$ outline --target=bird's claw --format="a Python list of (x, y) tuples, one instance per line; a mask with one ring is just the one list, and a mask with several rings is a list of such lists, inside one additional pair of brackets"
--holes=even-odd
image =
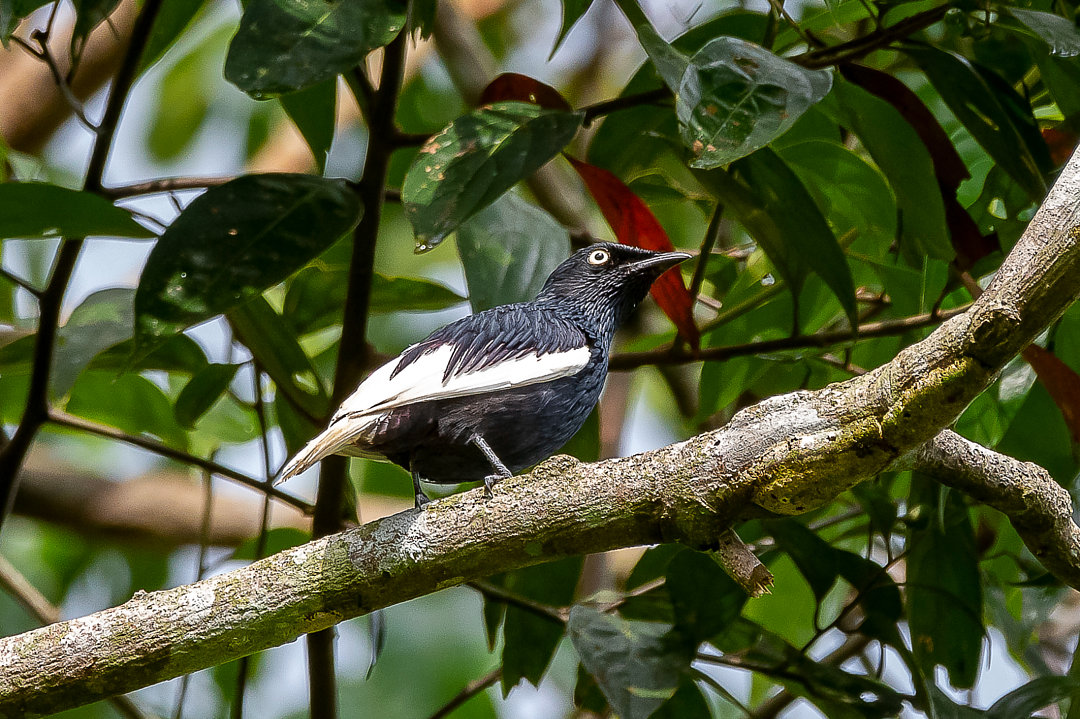
[(414, 504), (416, 509), (421, 509), (432, 501), (426, 494), (422, 492), (417, 492), (414, 496)]
[(493, 493), (492, 489), (495, 484), (506, 478), (505, 476), (498, 474), (493, 474), (485, 477), (484, 482), (484, 494), (487, 499), (493, 499)]

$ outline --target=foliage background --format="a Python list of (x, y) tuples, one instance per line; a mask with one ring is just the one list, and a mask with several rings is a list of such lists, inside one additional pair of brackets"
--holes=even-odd
[[(1080, 42), (1071, 5), (815, 2), (788, 5), (645, 5), (652, 33), (632, 3), (500, 3), (416, 4), (394, 121), (353, 67), (367, 51), (315, 64), (328, 78), (280, 98), (256, 100), (238, 89), (262, 44), (244, 46), (240, 10), (233, 2), (162, 3), (102, 175), (95, 177), (92, 135), (76, 115), (101, 123), (109, 95), (100, 85), (119, 66), (136, 4), (85, 1), (53, 8), (9, 0), (0, 5), (0, 29), (16, 38), (0, 58), (0, 190), (0, 412), (7, 441), (26, 424), (44, 297), (60, 242), (90, 234), (64, 290), (48, 387), (50, 415), (36, 435), (11, 517), (0, 536), (6, 584), (21, 574), (62, 616), (81, 615), (306, 540), (311, 521), (279, 504), (264, 522), (263, 498), (222, 476), (269, 477), (347, 388), (337, 357), (354, 253), (372, 251), (371, 303), (345, 352), (358, 368), (396, 352), (454, 316), (524, 296), (575, 243), (613, 232), (567, 161), (557, 157), (536, 176), (503, 164), (495, 176), (518, 189), (478, 213), (427, 211), (422, 196), (432, 176), (416, 147), (477, 105), (480, 92), (499, 72), (519, 72), (549, 84), (579, 110), (626, 94), (629, 109), (605, 108), (569, 142), (566, 152), (612, 172), (647, 204), (674, 244), (709, 257), (685, 274), (702, 298), (694, 312), (704, 362), (651, 302), (619, 341), (614, 373), (596, 417), (568, 449), (585, 460), (648, 449), (721, 424), (738, 408), (775, 393), (823, 386), (889, 360), (951, 310), (966, 305), (1017, 237), (1076, 138)], [(453, 716), (558, 716), (615, 706), (626, 716), (647, 716), (661, 701), (624, 704), (627, 685), (681, 690), (653, 716), (765, 716), (888, 717), (904, 698), (905, 715), (990, 716), (1080, 716), (1068, 703), (1078, 623), (1075, 598), (1030, 557), (1004, 517), (909, 473), (895, 473), (857, 488), (834, 504), (798, 518), (752, 522), (739, 529), (777, 576), (774, 594), (748, 601), (707, 554), (672, 546), (560, 562), (426, 598), (339, 627), (335, 670), (343, 715), (430, 716), (471, 681), (500, 682), (463, 705)], [(965, 413), (956, 427), (965, 437), (1044, 466), (1070, 490), (1075, 480), (1079, 351), (1075, 308)], [(222, 222), (182, 210), (218, 178), (273, 171), (347, 178), (360, 184), (315, 183), (300, 204), (313, 212), (257, 248), (262, 298), (237, 304), (226, 281), (190, 291), (178, 319), (160, 299), (200, 230), (211, 253), (229, 246)], [(309, 711), (300, 642), (134, 696), (145, 713), (178, 716), (294, 716)], [(784, 67), (787, 96), (760, 90), (744, 104), (708, 68), (732, 65), (694, 52), (718, 36), (743, 37), (825, 74)], [(344, 517), (368, 519), (409, 507), (408, 477), (393, 466), (355, 461)], [(352, 233), (374, 150), (388, 162), (386, 203), (369, 243)], [(780, 124), (726, 157), (703, 156), (694, 139), (719, 137), (740, 145), (739, 124), (715, 125), (717, 114), (747, 111), (740, 123)], [(66, 100), (40, 58), (34, 28), (49, 28), (50, 57), (79, 56)], [(19, 588), (0, 596), (0, 630), (11, 635), (38, 625)], [(260, 183), (248, 194), (221, 202), (222, 213), (236, 211), (279, 207)], [(567, 144), (546, 125), (523, 135), (544, 161)], [(40, 195), (17, 195), (28, 180), (104, 196), (126, 212), (33, 185)], [(144, 271), (153, 236), (172, 226), (161, 272)], [(308, 82), (277, 71), (251, 93), (275, 94)], [(569, 633), (543, 613), (578, 602)], [(72, 716), (113, 716), (118, 708), (106, 703), (68, 712)], [(210, 268), (240, 272), (244, 259), (214, 255)], [(702, 101), (674, 107), (663, 81)], [(314, 477), (285, 489), (315, 503)], [(155, 195), (135, 185), (156, 178), (180, 178)], [(684, 79), (678, 52), (702, 70), (698, 81)], [(416, 233), (446, 242), (414, 254)], [(620, 604), (604, 616), (587, 609), (589, 599)], [(473, 187), (470, 172), (434, 187)], [(165, 343), (173, 331), (228, 312)], [(251, 0), (248, 12), (273, 12), (274, 4)], [(378, 57), (365, 63), (365, 78), (379, 77)], [(627, 667), (628, 675), (608, 676), (600, 667)], [(592, 654), (587, 638), (608, 637)], [(371, 48), (391, 40), (373, 31)], [(852, 341), (853, 318), (865, 339)]]

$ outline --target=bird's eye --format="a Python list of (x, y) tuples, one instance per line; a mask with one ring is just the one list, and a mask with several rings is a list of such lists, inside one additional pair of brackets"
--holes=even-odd
[(605, 250), (598, 249), (590, 253), (588, 257), (588, 262), (593, 265), (602, 265), (608, 262), (610, 258), (610, 253)]

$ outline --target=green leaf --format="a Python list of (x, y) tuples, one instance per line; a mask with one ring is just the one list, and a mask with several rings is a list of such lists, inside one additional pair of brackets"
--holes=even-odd
[[(503, 628), (504, 644), (502, 654), (503, 669), (502, 682), (504, 696), (524, 678), (535, 686), (539, 685), (564, 634), (565, 628), (561, 622), (543, 617), (511, 604), (507, 606)], [(583, 565), (583, 557), (577, 556), (520, 570), (504, 575), (502, 585), (515, 594), (552, 606), (565, 606), (571, 603)]]
[(239, 369), (239, 365), (225, 364), (210, 364), (200, 372), (193, 376), (181, 392), (176, 401), (174, 409), (178, 424), (192, 430), (196, 423), (225, 392)]
[(471, 308), (476, 312), (499, 305), (533, 300), (538, 294), (550, 272), (569, 255), (570, 244), (568, 231), (546, 212), (511, 191), (461, 225), (457, 234), (457, 248), (463, 264)]
[(152, 27), (140, 60), (140, 72), (157, 62), (191, 23), (206, 5), (206, 0), (163, 0)]
[(1040, 382), (1028, 391), (996, 449), (1020, 460), (1036, 462), (1060, 482), (1067, 483), (1075, 477), (1077, 464), (1069, 430), (1050, 394)]
[(133, 331), (133, 312), (134, 290), (126, 288), (115, 288), (98, 291), (90, 295), (75, 309), (62, 327), (58, 330), (49, 388), (50, 397), (55, 400), (67, 394), (84, 368), (102, 351), (130, 338)]
[(662, 704), (657, 710), (650, 715), (652, 719), (711, 719), (712, 715), (709, 705), (696, 683), (688, 676), (684, 676), (673, 696)]
[(1006, 11), (1038, 36), (1049, 46), (1051, 54), (1065, 58), (1080, 55), (1080, 34), (1073, 20), (1051, 13), (1013, 7), (1006, 7)]
[(748, 596), (724, 571), (710, 555), (694, 551), (684, 551), (674, 556), (667, 567), (665, 587), (671, 599), (674, 617), (673, 633), (688, 644), (688, 649), (695, 650), (699, 644), (725, 629), (737, 619)]
[(333, 77), (301, 90), (280, 96), (280, 101), (286, 112), (303, 136), (313, 154), (319, 174), (324, 172), (327, 158), (334, 137), (336, 114), (337, 81)]
[(128, 211), (115, 206), (100, 196), (90, 193), (43, 183), (2, 183), (0, 187), (0, 239), (13, 238), (39, 238), (106, 236), (141, 239), (152, 238), (154, 234), (136, 222)]
[(360, 63), (369, 52), (390, 42), (402, 30), (406, 18), (404, 4), (391, 0), (251, 0), (246, 7), (236, 34), (230, 46), (225, 64), (224, 77), (251, 96), (260, 99), (305, 88), (349, 71)]
[(135, 298), (137, 352), (141, 354), (182, 329), (225, 312), (255, 296), (307, 263), (358, 223), (361, 206), (355, 193), (342, 180), (328, 180), (302, 175), (273, 174), (244, 176), (208, 191), (193, 201), (168, 228), (149, 256)]
[(680, 683), (680, 676), (689, 666), (689, 657), (679, 650), (673, 650), (664, 640), (668, 625), (626, 620), (616, 615), (609, 615), (591, 607), (576, 605), (571, 610), (566, 628), (584, 667), (595, 679), (617, 714), (623, 719), (644, 719), (674, 695)]
[(828, 285), (839, 301), (852, 325), (857, 325), (857, 310), (853, 279), (845, 256), (823, 216), (804, 185), (778, 155), (770, 149), (765, 148), (739, 161), (736, 167), (748, 177), (749, 183), (763, 199), (763, 205), (778, 214), (777, 220), (784, 230), (781, 240), (787, 245), (786, 255), (799, 257)]
[(997, 164), (1004, 168), (1014, 180), (1026, 190), (1033, 201), (1041, 201), (1046, 194), (1047, 188), (1042, 172), (1009, 115), (1002, 106), (996, 94), (966, 58), (956, 54), (926, 46), (905, 47), (905, 53), (912, 57), (924, 72), (947, 105)]
[(403, 311), (436, 311), (445, 309), (466, 301), (466, 298), (442, 284), (421, 278), (389, 277), (376, 273), (373, 277), (370, 300), (370, 311), (377, 313), (389, 313)]
[(74, 55), (80, 52), (85, 43), (86, 39), (93, 29), (107, 18), (115, 10), (120, 0), (71, 0), (76, 12), (76, 17), (71, 40), (71, 47), (77, 51)]
[(175, 159), (191, 144), (208, 116), (211, 103), (211, 88), (208, 82), (207, 66), (212, 56), (210, 50), (217, 50), (220, 33), (214, 33), (206, 38), (171, 65), (162, 76), (160, 89), (149, 125), (147, 146), (153, 159), (162, 162)]
[(694, 55), (676, 90), (676, 109), (684, 142), (693, 155), (692, 167), (705, 169), (718, 167), (751, 153), (785, 133), (807, 109), (828, 94), (833, 78), (829, 71), (805, 69), (754, 44), (734, 37), (719, 37), (709, 42)]
[(777, 150), (778, 154), (793, 170), (813, 197), (838, 237), (843, 238), (853, 232), (855, 241), (866, 240), (861, 246), (879, 248), (883, 256), (895, 237), (897, 208), (888, 184), (881, 172), (840, 144), (823, 140), (809, 140)]
[(328, 414), (330, 399), (314, 367), (281, 315), (276, 312), (263, 297), (257, 296), (228, 312), (228, 319), (238, 338), (250, 351), (258, 364), (287, 395), (288, 399), (298, 404), (309, 417), (322, 418)]
[(187, 436), (176, 422), (169, 399), (154, 383), (138, 374), (130, 373), (119, 375), (110, 372), (88, 371), (80, 375), (73, 388), (65, 410), (71, 414), (114, 427), (135, 436), (154, 435), (170, 446), (184, 448), (187, 444)]
[(628, 16), (634, 26), (641, 44), (645, 50), (659, 75), (673, 92), (677, 92), (690, 64), (690, 58), (669, 44), (658, 34), (639, 7), (636, 1), (620, 3), (620, 7)]
[(417, 251), (425, 251), (437, 245), (451, 232), (477, 212), (493, 202), (520, 180), (525, 179), (558, 153), (573, 137), (582, 122), (582, 113), (547, 110), (531, 104), (516, 102), (502, 102), (478, 109), (457, 119), (424, 145), (406, 175), (402, 190), (405, 213), (415, 231)]
[(917, 474), (912, 477), (911, 506), (918, 508), (919, 524), (909, 530), (907, 572), (907, 614), (914, 655), (927, 677), (932, 677), (934, 666), (940, 664), (946, 668), (953, 686), (963, 688), (972, 687), (978, 673), (984, 630), (982, 619), (983, 602), (973, 528), (961, 498), (953, 491), (942, 497), (938, 485), (927, 478)]
[(1034, 679), (1007, 694), (993, 704), (986, 712), (988, 719), (1016, 719), (1029, 716), (1040, 709), (1067, 698), (1072, 698), (1074, 702), (1080, 697), (1080, 679), (1067, 676), (1043, 676)]
[(581, 17), (582, 17), (592, 4), (592, 0), (562, 0), (561, 4), (562, 14), (562, 19), (559, 33), (551, 52), (551, 57), (559, 50), (569, 32)]
[(0, 38), (4, 47), (8, 48), (8, 40), (20, 21), (38, 8), (48, 4), (48, 0), (0, 0)]
[(823, 108), (842, 124), (856, 133), (892, 187), (900, 214), (902, 249), (920, 267), (923, 255), (947, 261), (955, 256), (948, 235), (944, 208), (931, 157), (914, 129), (889, 103), (848, 82), (838, 80)]

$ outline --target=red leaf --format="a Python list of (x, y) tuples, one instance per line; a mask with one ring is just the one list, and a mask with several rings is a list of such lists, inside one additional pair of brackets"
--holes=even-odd
[(1080, 376), (1064, 362), (1049, 351), (1037, 345), (1031, 345), (1022, 353), (1023, 357), (1035, 371), (1040, 382), (1046, 389), (1061, 412), (1074, 442), (1080, 442)]
[(485, 89), (482, 94), (479, 102), (480, 106), (502, 101), (519, 101), (534, 104), (544, 108), (569, 111), (573, 109), (557, 90), (533, 78), (515, 73), (503, 73), (494, 79)]
[[(619, 242), (640, 248), (657, 251), (675, 251), (674, 247), (663, 228), (645, 203), (611, 172), (567, 156), (569, 161), (584, 181)], [(661, 308), (677, 327), (681, 336), (696, 350), (699, 346), (699, 332), (692, 317), (693, 301), (677, 267), (666, 272), (652, 285), (651, 293)]]
[(1052, 161), (1055, 167), (1060, 167), (1066, 163), (1072, 155), (1080, 138), (1077, 133), (1063, 127), (1056, 128), (1042, 128), (1041, 133), (1049, 148)]
[(930, 153), (943, 202), (952, 245), (957, 254), (956, 265), (963, 271), (970, 270), (978, 260), (1001, 249), (996, 232), (983, 236), (976, 223), (956, 198), (957, 187), (970, 175), (957, 150), (936, 118), (914, 91), (898, 79), (884, 72), (863, 66), (845, 63), (840, 65), (840, 72), (846, 79), (892, 105), (914, 129)]

